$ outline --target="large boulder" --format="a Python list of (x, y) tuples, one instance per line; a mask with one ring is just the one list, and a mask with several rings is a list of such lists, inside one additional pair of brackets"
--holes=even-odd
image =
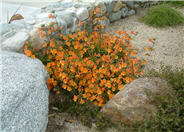
[(5, 23), (1, 23), (0, 26), (0, 35), (2, 35), (11, 30), (10, 26), (8, 25), (10, 24)]
[(2, 50), (6, 50), (15, 52), (19, 52), (23, 47), (26, 41), (28, 40), (29, 36), (28, 32), (24, 30), (21, 30), (19, 31), (15, 34), (12, 36), (5, 39), (1, 44), (1, 46)]
[(157, 111), (157, 109), (153, 102), (154, 102), (154, 97), (155, 95), (164, 96), (168, 96), (172, 91), (171, 87), (169, 86), (165, 80), (155, 77), (151, 77), (153, 78), (143, 78), (137, 79), (132, 82), (131, 83), (124, 86), (121, 91), (120, 91), (102, 108), (102, 112), (109, 116), (112, 121), (124, 121), (124, 123), (129, 124), (133, 121), (141, 121), (145, 119), (149, 119), (149, 118), (154, 116)]
[(42, 49), (43, 47), (44, 42), (48, 39), (45, 37), (41, 38), (40, 36), (40, 32), (36, 29), (38, 28), (36, 28), (32, 30), (29, 35), (30, 35), (29, 41), (33, 42), (32, 43), (32, 46), (33, 48)]
[(46, 85), (46, 79), (48, 76), (45, 68), (43, 64), (37, 59), (32, 59), (22, 54), (11, 52), (5, 51), (1, 51), (2, 61), (1, 83), (0, 90), (1, 97), (0, 106), (0, 113), (1, 111), (0, 120), (1, 118), (0, 124), (1, 128), (0, 129), (1, 132), (45, 132), (48, 120), (48, 97), (49, 93), (48, 89)]

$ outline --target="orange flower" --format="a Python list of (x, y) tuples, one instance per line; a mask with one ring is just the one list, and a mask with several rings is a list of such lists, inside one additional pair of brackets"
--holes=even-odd
[(71, 87), (67, 87), (67, 90), (70, 91), (72, 90)]
[(125, 86), (123, 85), (119, 85), (118, 88), (120, 90)]
[(66, 45), (69, 46), (71, 45), (70, 42), (66, 42)]
[(77, 101), (78, 97), (79, 96), (74, 95), (73, 100), (75, 103)]
[(46, 46), (47, 48), (47, 43), (43, 44), (44, 49)]
[(147, 46), (146, 45), (146, 49), (145, 47), (146, 51), (149, 51), (151, 48)]
[(78, 24), (80, 26), (82, 26), (83, 24), (80, 20)]
[(51, 84), (47, 82), (47, 86), (50, 91), (53, 87), (52, 84)]
[(50, 45), (51, 47), (55, 47), (55, 43), (52, 41), (51, 40)]
[(124, 68), (127, 67), (127, 63), (123, 63), (123, 66)]
[(29, 44), (28, 40), (27, 42), (26, 40), (25, 44)]
[(53, 32), (49, 29), (48, 32), (50, 34)]
[(41, 32), (43, 30), (40, 28), (38, 28), (38, 31)]
[(74, 67), (71, 67), (70, 70), (72, 73), (76, 72), (76, 71)]
[(131, 31), (131, 34), (135, 34), (135, 32), (133, 31)]
[(80, 104), (84, 104), (85, 102), (82, 98), (80, 101)]
[(147, 41), (152, 42), (153, 42), (153, 40), (151, 38)]
[(29, 48), (27, 47), (29, 46), (25, 45), (24, 48), (26, 50)]
[(109, 94), (109, 98), (110, 100), (113, 96), (114, 98), (114, 94)]
[(96, 13), (100, 13), (100, 8), (96, 8)]
[(40, 32), (40, 38), (43, 38), (44, 37), (44, 33), (42, 32)]
[(147, 62), (148, 61), (144, 60), (143, 59), (142, 64), (146, 64)]
[(25, 54), (30, 57), (32, 54), (33, 53), (29, 50), (24, 50)]
[(49, 14), (49, 18), (53, 18), (53, 14)]
[(63, 35), (63, 39), (66, 41), (70, 40), (67, 38), (69, 37), (64, 36)]
[(63, 34), (61, 34), (58, 36), (63, 37)]
[(135, 56), (137, 54), (136, 51), (134, 51), (130, 53), (132, 54), (130, 55)]
[(94, 49), (96, 47), (93, 45), (92, 44), (91, 49)]
[(34, 59), (35, 59), (35, 55), (32, 55), (31, 58)]
[(93, 14), (90, 14), (89, 17), (92, 18), (93, 16)]

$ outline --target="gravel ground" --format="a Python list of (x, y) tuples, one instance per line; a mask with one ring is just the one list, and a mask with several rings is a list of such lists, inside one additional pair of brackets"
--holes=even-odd
[[(176, 67), (183, 67), (184, 65), (184, 24), (174, 27), (163, 28), (163, 29), (151, 27), (144, 24), (144, 23), (140, 22), (139, 17), (145, 14), (145, 13), (147, 9), (140, 11), (136, 14), (136, 15), (128, 17), (129, 18), (119, 20), (119, 21), (112, 23), (106, 30), (106, 32), (114, 32), (119, 29), (124, 29), (128, 31), (133, 31), (138, 32), (138, 33), (133, 39), (132, 43), (133, 47), (140, 49), (137, 55), (138, 57), (143, 58), (147, 60), (147, 65), (146, 63), (145, 71), (149, 70), (153, 68), (157, 70), (160, 68), (160, 64), (162, 63), (165, 65), (171, 65), (175, 68)], [(153, 50), (150, 52), (150, 56), (145, 56), (145, 47), (148, 46), (153, 46)], [(156, 38), (154, 46), (147, 40), (150, 38)], [(180, 9), (176, 9), (178, 10), (184, 14), (184, 8)]]

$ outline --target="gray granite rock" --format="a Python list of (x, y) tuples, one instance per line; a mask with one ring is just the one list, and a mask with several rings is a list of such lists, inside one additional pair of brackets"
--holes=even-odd
[(40, 22), (45, 21), (47, 21), (49, 18), (49, 14), (51, 13), (48, 13), (44, 12), (46, 13), (41, 13), (36, 16), (36, 20)]
[(63, 11), (64, 12), (69, 13), (74, 17), (76, 17), (77, 8), (73, 7), (69, 8), (68, 8)]
[(107, 11), (107, 14), (113, 13), (112, 12), (115, 6), (116, 2), (117, 1), (110, 0), (106, 0), (105, 3)]
[(136, 2), (132, 1), (121, 0), (122, 2), (127, 4), (129, 6), (127, 7), (134, 8), (135, 7), (135, 5), (134, 7), (135, 3)]
[(36, 27), (35, 30), (34, 28), (31, 32), (30, 30), (29, 37), (30, 35), (29, 40), (30, 41), (32, 42), (32, 47), (35, 48), (39, 49), (43, 48), (43, 45), (46, 39), (47, 41), (47, 38), (46, 37), (40, 38), (40, 33), (37, 29)]
[(129, 8), (125, 7), (121, 9), (121, 13), (122, 17), (124, 17), (128, 16), (128, 9)]
[(0, 125), (1, 125), (0, 131), (3, 132), (45, 132), (48, 120), (48, 93), (49, 95), (48, 89), (46, 85), (46, 79), (48, 76), (45, 68), (43, 64), (37, 59), (32, 59), (22, 54), (4, 51), (1, 52), (2, 60), (2, 70), (1, 74), (2, 76), (2, 82), (0, 87), (1, 99), (0, 103), (1, 119)]
[(23, 18), (22, 20), (15, 20), (11, 22), (10, 26), (13, 27), (14, 27), (20, 30), (20, 29), (24, 29), (31, 30), (32, 27), (27, 23), (26, 22)]
[(73, 5), (75, 8), (79, 8), (83, 7), (86, 8), (90, 8), (94, 5), (86, 2), (74, 2)]
[(64, 11), (60, 11), (62, 12), (57, 12), (56, 14), (58, 19), (61, 19), (65, 21), (67, 25), (67, 27), (68, 27), (72, 26), (73, 22), (73, 17), (72, 13), (71, 13)]
[(135, 14), (135, 10), (131, 9), (132, 10), (128, 11), (127, 16), (130, 16)]
[(0, 35), (2, 35), (11, 30), (10, 26), (8, 25), (10, 24), (2, 23), (0, 25)]
[[(16, 29), (12, 29), (2, 35), (3, 37), (4, 39), (5, 37), (5, 41), (8, 37), (9, 38), (16, 34), (17, 30), (16, 32)], [(3, 41), (4, 41), (4, 40), (3, 39)]]
[(121, 17), (121, 11), (118, 11), (118, 12), (110, 14), (109, 18), (111, 23), (112, 22), (113, 22), (120, 19)]
[(61, 1), (60, 7), (65, 8), (69, 8), (73, 6), (73, 2), (69, 2), (63, 1), (62, 3)]
[(27, 39), (28, 41), (29, 36), (28, 32), (24, 31), (20, 31), (18, 32), (14, 35), (9, 38), (8, 38), (4, 41), (1, 43), (1, 46), (2, 50), (6, 50), (16, 52), (20, 51), (23, 47), (26, 41)]
[(77, 30), (78, 26), (78, 23), (79, 21), (76, 17), (75, 19), (74, 17), (72, 26), (69, 30), (72, 32), (75, 32)]
[(34, 25), (36, 22), (36, 20), (32, 18), (33, 19), (25, 20), (27, 24), (28, 23), (30, 25)]
[(133, 121), (141, 121), (145, 119), (150, 119), (150, 117), (154, 116), (157, 111), (157, 107), (154, 104), (154, 98), (153, 98), (155, 95), (171, 97), (172, 99), (172, 89), (167, 83), (165, 80), (155, 77), (151, 77), (153, 78), (140, 78), (135, 80), (129, 84), (128, 84), (121, 88), (123, 89), (117, 93), (109, 102), (107, 102), (102, 109), (102, 113), (103, 112), (108, 116), (109, 116), (111, 120), (115, 122), (120, 120), (124, 121), (124, 123), (128, 124), (132, 122)]
[(76, 12), (77, 18), (81, 21), (83, 21), (89, 17), (89, 13), (87, 9), (88, 8), (80, 8), (78, 9), (77, 10), (77, 14)]

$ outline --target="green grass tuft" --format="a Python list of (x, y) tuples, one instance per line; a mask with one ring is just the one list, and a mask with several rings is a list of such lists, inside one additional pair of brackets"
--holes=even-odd
[(173, 6), (178, 7), (184, 7), (184, 1), (169, 1), (168, 3)]
[(161, 28), (169, 26), (176, 26), (180, 24), (183, 24), (184, 22), (184, 18), (181, 13), (171, 8), (167, 5), (163, 4), (165, 5), (161, 5), (150, 8), (145, 16), (144, 16), (140, 19), (148, 25), (155, 27), (159, 27)]

